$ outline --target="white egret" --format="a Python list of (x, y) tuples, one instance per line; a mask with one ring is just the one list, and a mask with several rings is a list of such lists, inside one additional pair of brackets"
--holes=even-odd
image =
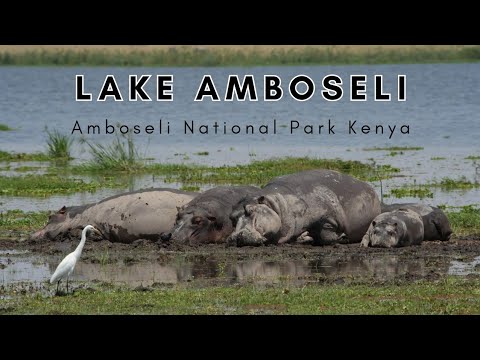
[(82, 232), (81, 240), (79, 244), (75, 250), (69, 254), (60, 262), (50, 280), (51, 285), (52, 284), (57, 281), (57, 294), (60, 281), (66, 277), (66, 282), (67, 292), (68, 294), (68, 280), (73, 271), (75, 267), (76, 263), (80, 257), (82, 251), (86, 240), (87, 232), (90, 231), (96, 232), (97, 234), (101, 235), (100, 231), (91, 225), (86, 225)]

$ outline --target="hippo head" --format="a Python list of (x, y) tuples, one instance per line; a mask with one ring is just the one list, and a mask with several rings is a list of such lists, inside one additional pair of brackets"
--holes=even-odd
[(61, 209), (54, 214), (50, 215), (47, 223), (44, 228), (32, 234), (30, 237), (31, 240), (42, 240), (46, 239), (51, 240), (55, 239), (58, 235), (66, 230), (67, 226), (66, 227), (67, 222), (65, 221), (67, 217), (67, 209), (64, 205)]
[[(282, 223), (276, 204), (269, 196), (261, 196), (248, 201), (242, 201), (244, 209), (243, 214), (239, 217), (230, 218), (236, 227), (234, 231), (227, 241), (227, 245), (235, 245), (239, 246), (246, 245), (259, 245), (273, 241), (278, 238)], [(235, 212), (231, 214), (236, 215)]]
[(223, 237), (223, 224), (218, 221), (216, 217), (210, 214), (207, 210), (200, 208), (183, 208), (178, 209), (176, 221), (172, 233), (167, 235), (168, 239), (175, 243), (181, 244), (194, 245), (205, 243), (213, 243), (221, 241)]
[(374, 220), (371, 224), (371, 228), (369, 231), (368, 238), (369, 242), (366, 246), (376, 247), (380, 247), (389, 248), (398, 246), (399, 242), (399, 239), (401, 239), (407, 231), (405, 223), (401, 221), (385, 221), (377, 222)]
[(436, 236), (438, 240), (445, 241), (449, 240), (453, 232), (450, 226), (449, 220), (443, 211), (437, 208), (431, 215), (428, 221), (432, 223), (437, 232)]
[(337, 221), (334, 216), (324, 216), (318, 224), (320, 227), (318, 243), (324, 245), (338, 243), (344, 243), (348, 242), (348, 237), (346, 234), (347, 230), (342, 224), (341, 222)]

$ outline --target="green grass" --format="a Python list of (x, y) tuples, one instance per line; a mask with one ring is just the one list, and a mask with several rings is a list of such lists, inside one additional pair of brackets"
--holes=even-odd
[(416, 151), (425, 149), (422, 147), (403, 147), (393, 146), (391, 147), (381, 147), (365, 148), (362, 150), (367, 151), (390, 151), (394, 152), (399, 151)]
[[(376, 165), (368, 164), (357, 161), (349, 161), (338, 159), (321, 159), (306, 157), (285, 157), (256, 161), (252, 161), (248, 164), (244, 165), (225, 166), (215, 167), (203, 165), (187, 164), (147, 164), (139, 172), (164, 176), (167, 183), (180, 183), (184, 185), (217, 184), (247, 184), (264, 185), (274, 177), (305, 170), (318, 169), (330, 169), (346, 173), (363, 180), (375, 181), (381, 178), (386, 178), (400, 170), (389, 165)], [(105, 171), (99, 167), (93, 167), (81, 165), (69, 168), (73, 173), (78, 174)]]
[(465, 159), (470, 160), (480, 160), (480, 156), (471, 155), (467, 157), (465, 157)]
[[(427, 187), (421, 186), (415, 186), (413, 187), (405, 187), (393, 189), (391, 189), (390, 193), (391, 193), (390, 197), (392, 195), (397, 198), (410, 197), (415, 197), (420, 199), (429, 198), (433, 198), (433, 194), (431, 190), (430, 191)], [(388, 195), (385, 197), (389, 197)]]
[(458, 236), (469, 236), (480, 235), (480, 209), (479, 207), (471, 205), (461, 207), (459, 211), (453, 211), (449, 208), (445, 209), (445, 211), (448, 217), (455, 235)]
[(13, 129), (8, 126), (9, 125), (1, 124), (0, 122), (0, 131), (12, 131)]
[(29, 175), (23, 176), (0, 176), (0, 196), (18, 196), (45, 197), (57, 194), (70, 194), (80, 192), (94, 192), (102, 188), (108, 188), (121, 187), (126, 185), (115, 181), (111, 178), (103, 178), (99, 181), (93, 181), (87, 182), (81, 179), (74, 179), (61, 176), (57, 174), (33, 175)]
[(209, 154), (209, 152), (207, 151), (200, 151), (202, 152), (198, 152), (194, 153), (195, 155), (204, 156), (208, 156)]
[(14, 169), (14, 170), (18, 172), (25, 172), (32, 171), (36, 171), (40, 169), (41, 169), (41, 167), (35, 166), (20, 166)]
[(0, 233), (5, 231), (24, 232), (32, 232), (37, 230), (43, 227), (48, 219), (48, 211), (34, 212), (24, 212), (20, 210), (10, 210), (5, 212), (0, 212)]
[(463, 176), (458, 179), (444, 178), (438, 181), (438, 180), (428, 185), (428, 186), (439, 187), (445, 190), (467, 189), (471, 189), (480, 187), (480, 183), (476, 182), (472, 182), (467, 179)]
[(198, 165), (172, 164), (154, 164), (147, 167), (148, 172), (165, 176), (166, 183), (178, 183), (194, 185), (205, 184), (251, 184), (262, 186), (269, 182), (273, 178), (281, 175), (290, 174), (300, 171), (315, 169), (328, 169), (335, 170), (349, 174), (360, 179), (373, 181), (387, 177), (393, 172), (397, 172), (398, 169), (387, 166), (375, 166), (357, 161), (346, 161), (338, 159), (318, 159), (305, 157), (301, 158), (287, 157), (287, 158), (253, 161), (248, 164), (244, 165), (213, 167)]
[(389, 156), (393, 156), (402, 155), (405, 153), (402, 151), (392, 151), (387, 155)]
[(47, 127), (45, 130), (47, 134), (47, 147), (48, 151), (47, 152), (50, 157), (54, 159), (63, 159), (68, 160), (72, 159), (71, 154), (71, 147), (74, 139), (70, 136), (61, 134), (58, 130), (54, 129), (56, 130), (50, 132)]
[(398, 198), (409, 197), (416, 197), (421, 199), (426, 198), (433, 198), (433, 193), (430, 188), (439, 188), (446, 191), (455, 190), (465, 190), (472, 189), (480, 187), (480, 183), (476, 182), (472, 182), (465, 178), (467, 177), (462, 177), (458, 179), (444, 178), (440, 180), (435, 180), (429, 183), (422, 184), (418, 184), (414, 183), (413, 185), (401, 187), (402, 188), (391, 189), (390, 194), (387, 194), (385, 197), (393, 196)]
[(443, 157), (432, 157), (431, 160), (435, 161), (440, 160), (444, 160), (447, 158)]
[(351, 64), (417, 63), (467, 62), (480, 61), (480, 46), (437, 48), (429, 46), (424, 47), (390, 48), (381, 47), (365, 49), (358, 48), (353, 50), (333, 46), (293, 48), (274, 47), (266, 50), (234, 48), (201, 48), (189, 46), (181, 47), (159, 48), (146, 51), (139, 49), (123, 51), (119, 50), (93, 49), (76, 50), (68, 49), (34, 49), (24, 52), (4, 50), (0, 52), (0, 65), (26, 65), (107, 66), (242, 66), (268, 65)]
[(50, 156), (46, 154), (42, 153), (16, 153), (10, 152), (0, 151), (0, 161), (6, 162), (27, 161), (36, 161), (43, 162), (50, 161), (52, 160)]
[(105, 145), (98, 143), (94, 143), (84, 140), (83, 142), (87, 144), (93, 159), (87, 163), (79, 166), (91, 172), (100, 171), (111, 171), (134, 172), (138, 172), (145, 168), (145, 162), (139, 154), (136, 146), (130, 133), (128, 135), (119, 135), (116, 132), (116, 136), (111, 144)]
[(11, 314), (480, 314), (480, 279), (467, 280), (452, 278), (445, 278), (437, 282), (426, 281), (410, 284), (377, 286), (373, 285), (330, 285), (308, 286), (302, 288), (278, 286), (268, 288), (251, 286), (231, 287), (186, 288), (176, 287), (168, 289), (154, 289), (150, 291), (137, 291), (119, 288), (96, 290), (78, 290), (72, 295), (57, 297), (50, 297), (19, 295), (15, 301), (9, 300), (4, 306), (4, 313)]

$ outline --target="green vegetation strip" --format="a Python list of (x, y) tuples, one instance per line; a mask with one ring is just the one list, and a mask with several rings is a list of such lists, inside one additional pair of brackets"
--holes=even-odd
[(43, 227), (48, 219), (49, 211), (33, 212), (24, 212), (20, 210), (11, 210), (0, 213), (0, 232), (10, 231), (19, 232), (31, 232), (39, 229)]
[(455, 236), (476, 236), (480, 235), (480, 208), (472, 205), (461, 207), (460, 211), (455, 211), (451, 208), (447, 208), (443, 207), (448, 217), (452, 227)]
[(9, 127), (10, 126), (4, 124), (0, 124), (0, 131), (9, 131), (13, 130), (13, 129)]
[[(201, 165), (179, 164), (157, 164), (147, 165), (136, 171), (164, 176), (167, 183), (181, 183), (185, 185), (214, 184), (253, 184), (262, 186), (277, 176), (294, 173), (300, 171), (314, 169), (331, 169), (346, 173), (363, 180), (375, 181), (381, 178), (387, 178), (391, 174), (400, 170), (389, 165), (374, 166), (357, 161), (348, 161), (337, 159), (317, 159), (306, 157), (297, 158), (289, 157), (285, 158), (256, 161), (243, 165), (214, 167)], [(76, 174), (84, 173), (100, 172), (104, 170), (95, 166), (82, 165), (70, 168)], [(113, 170), (108, 168), (109, 172)]]
[(381, 147), (365, 148), (362, 150), (367, 151), (390, 151), (394, 152), (399, 151), (416, 151), (425, 149), (422, 147), (402, 147), (394, 146), (392, 147)]
[(55, 194), (70, 194), (80, 192), (94, 192), (102, 188), (112, 188), (125, 186), (125, 184), (119, 183), (110, 178), (102, 178), (98, 181), (85, 182), (85, 180), (60, 177), (55, 174), (48, 174), (46, 175), (7, 176), (0, 176), (0, 195), (15, 196), (26, 196), (43, 197)]
[(465, 190), (478, 188), (480, 187), (480, 183), (476, 182), (470, 182), (466, 177), (462, 177), (458, 179), (444, 178), (440, 180), (436, 180), (430, 183), (423, 184), (419, 185), (408, 186), (400, 187), (402, 188), (391, 189), (390, 194), (386, 194), (385, 197), (393, 196), (397, 198), (410, 197), (416, 197), (421, 199), (426, 198), (433, 198), (433, 192), (429, 189), (434, 188), (440, 188), (443, 190)]
[[(411, 197), (415, 197), (420, 199), (427, 198), (433, 198), (433, 192), (426, 187), (403, 187), (401, 188), (393, 189), (392, 188), (390, 197), (392, 195), (397, 198)], [(390, 196), (386, 196), (384, 197), (388, 197)]]
[(343, 64), (419, 63), (460, 62), (480, 61), (480, 46), (456, 47), (418, 47), (392, 48), (380, 47), (367, 49), (360, 47), (352, 50), (333, 46), (293, 48), (274, 47), (270, 49), (240, 48), (203, 48), (187, 46), (179, 47), (161, 48), (145, 50), (139, 49), (110, 50), (104, 49), (86, 49), (82, 50), (62, 49), (33, 49), (29, 51), (14, 51), (4, 50), (0, 52), (0, 65), (22, 65), (113, 66), (239, 66), (266, 65)]
[(297, 288), (270, 287), (264, 288), (251, 286), (233, 287), (214, 287), (198, 289), (190, 288), (175, 288), (163, 290), (137, 291), (119, 288), (108, 290), (78, 290), (72, 295), (59, 297), (21, 296), (14, 301), (9, 299), (3, 306), (3, 312), (17, 314), (476, 314), (480, 313), (480, 279), (469, 280), (448, 278), (435, 282), (424, 281), (407, 285), (326, 285)]
[(5, 161), (3, 162), (18, 161), (37, 161), (42, 162), (51, 161), (52, 159), (49, 155), (42, 153), (11, 153), (3, 151), (0, 150), (0, 162)]
[(435, 181), (430, 184), (427, 184), (427, 186), (435, 187), (439, 187), (446, 190), (465, 189), (471, 189), (480, 187), (480, 183), (467, 180), (467, 178), (463, 176), (458, 179), (444, 178), (443, 179), (439, 181)]

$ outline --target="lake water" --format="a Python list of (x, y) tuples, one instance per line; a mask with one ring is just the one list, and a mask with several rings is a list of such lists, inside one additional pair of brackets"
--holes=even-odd
[[(16, 129), (8, 132), (0, 131), (0, 150), (20, 152), (45, 151), (45, 126), (63, 133), (71, 133), (77, 119), (85, 132), (87, 125), (99, 125), (103, 134), (106, 118), (111, 125), (118, 123), (131, 127), (153, 125), (155, 133), (133, 135), (142, 153), (160, 162), (205, 163), (215, 165), (241, 163), (279, 156), (308, 156), (368, 161), (400, 167), (404, 176), (383, 182), (385, 194), (390, 188), (448, 177), (455, 178), (464, 176), (471, 181), (480, 181), (480, 165), (464, 157), (480, 154), (480, 64), (458, 64), (370, 65), (346, 66), (183, 68), (39, 67), (0, 67), (0, 122)], [(128, 75), (152, 74), (144, 89), (155, 101), (156, 93), (156, 75), (173, 74), (173, 101), (169, 102), (116, 102), (111, 99), (104, 102), (75, 102), (75, 77), (78, 73), (85, 76), (85, 92), (91, 92), (96, 99), (107, 75), (114, 75), (124, 99), (128, 99)], [(212, 76), (220, 97), (224, 97), (228, 76), (251, 74), (255, 76), (259, 100), (255, 102), (193, 101), (199, 85), (205, 74)], [(0, 209), (22, 208), (26, 210), (55, 209), (66, 204), (91, 202), (127, 189), (116, 189), (97, 193), (33, 200), (14, 197), (0, 197)], [(448, 192), (435, 190), (433, 199), (427, 201), (436, 204), (460, 205), (480, 203), (480, 190)], [(311, 99), (299, 103), (288, 94), (288, 82), (298, 74), (308, 75), (315, 82), (316, 90)], [(335, 73), (342, 78), (344, 95), (340, 101), (327, 102), (321, 95), (323, 76)], [(274, 74), (281, 78), (284, 95), (279, 102), (263, 102), (263, 75)], [(352, 74), (367, 74), (367, 102), (353, 102), (349, 100), (350, 78)], [(406, 152), (396, 156), (388, 156), (389, 151), (363, 151), (364, 147), (423, 146), (423, 150)], [(383, 90), (392, 93), (392, 102), (374, 102), (374, 77), (383, 74)], [(223, 134), (224, 121), (228, 126), (253, 124), (257, 128), (255, 134)], [(302, 125), (324, 126), (321, 134), (307, 135), (300, 128), (291, 135), (289, 125), (294, 119)], [(209, 135), (184, 133), (184, 121), (211, 126)], [(407, 101), (397, 102), (397, 77), (400, 73), (407, 76)], [(135, 179), (134, 188), (163, 185), (162, 180), (148, 176)], [(114, 135), (80, 135), (77, 131), (73, 138), (108, 143)], [(80, 161), (90, 158), (85, 146), (76, 142), (73, 155)], [(169, 121), (171, 134), (158, 134), (158, 123), (161, 118), (164, 125)], [(258, 134), (258, 125), (269, 125), (270, 134)], [(385, 134), (375, 134), (375, 125), (384, 125)], [(354, 128), (358, 134), (349, 133), (349, 121), (357, 121)], [(362, 125), (369, 125), (373, 133), (361, 134)], [(409, 125), (410, 134), (400, 134), (401, 125)], [(334, 134), (328, 135), (328, 119), (334, 126)], [(215, 120), (220, 126), (218, 135), (212, 134)], [(272, 134), (273, 119), (277, 121), (277, 134)], [(200, 151), (209, 151), (209, 156), (194, 155)], [(390, 139), (389, 125), (397, 129)], [(189, 159), (184, 161), (178, 153), (187, 155)], [(405, 198), (400, 201), (418, 201), (418, 199)], [(434, 162), (431, 157), (446, 157)], [(380, 184), (372, 184), (378, 191)]]

